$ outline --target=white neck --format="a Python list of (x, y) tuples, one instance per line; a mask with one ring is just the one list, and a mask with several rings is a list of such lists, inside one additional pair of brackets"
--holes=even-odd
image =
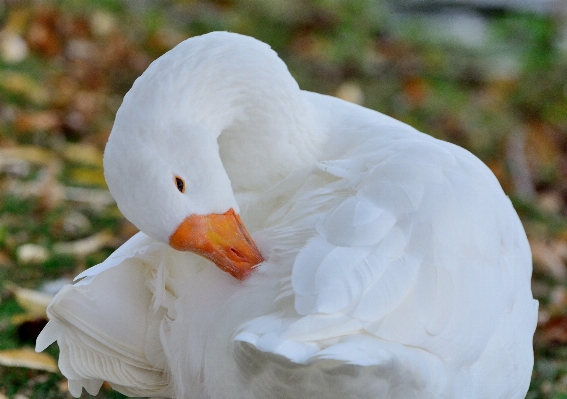
[(312, 163), (318, 156), (320, 138), (312, 123), (310, 110), (297, 87), (294, 100), (282, 105), (277, 98), (287, 89), (272, 86), (273, 90), (270, 97), (254, 96), (244, 100), (248, 105), (240, 120), (237, 120), (222, 131), (218, 139), (220, 155), (235, 192), (243, 190), (259, 190), (268, 188), (284, 178), (293, 170)]

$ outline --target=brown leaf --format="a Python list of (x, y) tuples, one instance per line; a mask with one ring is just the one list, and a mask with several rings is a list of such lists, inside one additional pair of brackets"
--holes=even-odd
[(545, 343), (554, 344), (567, 344), (567, 317), (563, 316), (557, 316), (551, 318), (545, 325), (542, 330), (541, 338)]
[(554, 170), (557, 166), (561, 155), (561, 147), (560, 138), (550, 126), (544, 123), (536, 121), (527, 124), (526, 134), (526, 157), (531, 168), (536, 173), (549, 170)]
[(57, 364), (54, 358), (45, 353), (36, 353), (32, 348), (21, 348), (23, 349), (4, 350), (0, 352), (0, 365), (11, 367), (21, 367), (38, 370), (43, 370), (51, 372), (57, 372), (58, 370)]
[(418, 77), (413, 77), (406, 80), (403, 85), (403, 89), (407, 99), (410, 105), (415, 106), (422, 104), (427, 99), (428, 93), (427, 82), (426, 84), (425, 80)]
[(486, 164), (494, 174), (497, 178), (502, 187), (506, 193), (511, 192), (513, 188), (510, 180), (509, 175), (506, 164), (503, 159), (497, 158), (499, 159), (492, 159), (486, 160)]
[(4, 251), (0, 251), (0, 268), (5, 267), (10, 267), (14, 266), (14, 263), (11, 257)]
[(119, 235), (120, 239), (124, 242), (131, 238), (134, 235), (139, 232), (139, 229), (133, 224), (127, 220), (123, 219), (119, 233)]
[(67, 393), (69, 392), (68, 385), (68, 381), (67, 379), (63, 379), (63, 380), (59, 382), (58, 387), (60, 392), (63, 393)]
[(42, 55), (49, 57), (55, 56), (61, 53), (62, 46), (60, 38), (57, 32), (57, 14), (55, 10), (42, 9), (34, 17), (27, 34), (27, 40), (31, 48)]
[(328, 38), (315, 35), (309, 32), (298, 32), (292, 40), (290, 47), (291, 47), (293, 52), (299, 57), (310, 61), (319, 62), (326, 61), (330, 52), (332, 49), (332, 44)]
[(90, 91), (85, 90), (76, 92), (73, 102), (73, 109), (80, 113), (85, 119), (90, 120), (96, 116), (100, 111), (100, 109), (104, 102), (104, 97), (99, 93), (95, 91)]
[(564, 261), (567, 256), (565, 245), (561, 242), (548, 242), (534, 238), (529, 238), (530, 245), (534, 262), (534, 265), (560, 281), (564, 281), (567, 277), (567, 269)]
[(21, 113), (17, 115), (14, 122), (14, 126), (16, 130), (22, 133), (38, 130), (53, 130), (61, 125), (60, 117), (55, 112), (49, 111), (38, 111), (34, 112)]

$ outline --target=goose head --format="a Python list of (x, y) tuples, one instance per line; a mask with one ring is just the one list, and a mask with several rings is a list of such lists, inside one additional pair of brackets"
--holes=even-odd
[[(177, 250), (194, 252), (211, 260), (220, 268), (239, 279), (245, 278), (255, 266), (263, 260), (239, 216), (239, 208), (231, 188), (231, 184), (218, 154), (218, 146), (210, 133), (200, 127), (166, 123), (152, 134), (134, 120), (128, 120), (128, 126), (123, 126), (121, 116), (117, 121), (106, 146), (104, 159), (105, 175), (110, 190), (123, 214), (143, 232)], [(136, 129), (133, 137), (126, 132)]]
[(187, 40), (152, 63), (136, 81), (125, 97), (116, 117), (104, 154), (105, 178), (121, 212), (144, 233), (177, 249), (191, 251), (210, 259), (221, 269), (240, 279), (246, 277), (263, 259), (241, 220), (234, 190), (260, 190), (286, 176), (292, 168), (314, 156), (310, 140), (293, 140), (303, 132), (305, 107), (299, 89), (284, 64), (267, 45), (249, 37), (219, 32)]

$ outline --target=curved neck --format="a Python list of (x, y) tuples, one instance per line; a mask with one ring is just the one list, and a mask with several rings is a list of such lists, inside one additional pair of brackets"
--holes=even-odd
[(293, 170), (311, 164), (318, 158), (321, 139), (313, 125), (309, 104), (302, 99), (301, 92), (297, 89), (297, 96), (287, 104), (279, 102), (278, 98), (249, 98), (247, 109), (240, 118), (223, 130), (218, 139), (220, 156), (232, 184), (233, 190), (237, 192), (245, 190), (259, 190), (266, 189), (282, 180)]

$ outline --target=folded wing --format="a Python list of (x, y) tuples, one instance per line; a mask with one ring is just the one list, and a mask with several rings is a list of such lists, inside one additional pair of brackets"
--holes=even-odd
[(107, 381), (117, 390), (127, 395), (141, 396), (152, 395), (167, 395), (169, 391), (169, 382), (159, 338), (160, 320), (163, 316), (160, 309), (153, 309), (153, 295), (146, 282), (149, 270), (144, 264), (146, 256), (151, 256), (151, 240), (140, 233), (95, 269), (90, 269), (84, 279), (73, 285), (65, 286), (57, 295), (48, 308), (49, 323), (37, 339), (36, 350), (41, 351), (56, 340), (60, 349), (59, 366), (62, 372), (69, 380), (69, 389), (74, 396), (79, 396), (83, 387), (93, 395), (97, 393), (103, 381)]

